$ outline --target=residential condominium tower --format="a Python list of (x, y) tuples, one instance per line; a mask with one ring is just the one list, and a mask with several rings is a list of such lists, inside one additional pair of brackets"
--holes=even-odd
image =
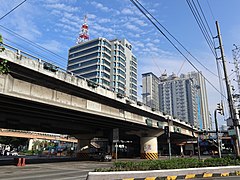
[(159, 78), (151, 72), (147, 73), (142, 74), (142, 95), (143, 103), (152, 108), (159, 110), (159, 89), (158, 91)]
[(207, 129), (211, 128), (210, 124), (208, 107), (206, 89), (205, 81), (201, 74), (197, 72), (192, 72), (187, 74), (183, 74), (178, 77), (174, 74), (168, 77), (165, 73), (160, 77), (159, 90), (159, 96), (160, 102), (159, 100), (160, 111), (164, 112), (171, 115), (202, 129)]
[(132, 54), (132, 45), (125, 39), (121, 40), (115, 39), (110, 41), (105, 38), (97, 38), (87, 42), (83, 42), (69, 49), (69, 54), (68, 65), (67, 70), (73, 73), (91, 80), (108, 88), (116, 92), (126, 96), (133, 100), (137, 100), (137, 61), (136, 57)]
[(191, 72), (187, 74), (183, 74), (179, 77), (174, 74), (169, 76), (165, 73), (158, 77), (151, 72), (149, 73), (142, 74), (142, 94), (143, 102), (149, 106), (157, 109), (166, 114), (168, 114), (199, 128), (208, 130), (212, 128), (208, 109), (208, 105), (206, 89), (205, 81), (201, 73), (195, 72)]

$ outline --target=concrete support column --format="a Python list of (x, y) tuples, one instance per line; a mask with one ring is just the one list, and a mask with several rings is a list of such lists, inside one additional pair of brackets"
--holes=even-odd
[(184, 156), (183, 145), (180, 145), (180, 155), (183, 156)]
[(77, 158), (86, 160), (89, 159), (90, 143), (91, 140), (89, 139), (78, 139), (77, 150)]
[(33, 141), (35, 140), (31, 139), (30, 138), (28, 145), (28, 150), (31, 151), (33, 146)]
[(158, 159), (158, 146), (157, 137), (141, 137), (140, 141), (141, 149), (141, 159)]

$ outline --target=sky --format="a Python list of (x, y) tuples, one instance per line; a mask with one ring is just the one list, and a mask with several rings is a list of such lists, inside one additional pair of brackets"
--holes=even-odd
[[(67, 63), (68, 49), (75, 44), (85, 15), (88, 15), (88, 20), (90, 39), (101, 37), (109, 39), (121, 39), (125, 38), (133, 45), (133, 52), (138, 60), (138, 80), (139, 98), (141, 98), (141, 74), (148, 72), (152, 72), (159, 77), (163, 73), (171, 74), (174, 73), (178, 75), (192, 71), (196, 71), (167, 40), (141, 13), (129, 0), (28, 0), (14, 11), (5, 17), (0, 22), (0, 32), (4, 38), (4, 42), (43, 59), (54, 63), (59, 66), (66, 68)], [(206, 67), (201, 66), (199, 63), (184, 52), (186, 56), (191, 62), (207, 79), (212, 84), (219, 89), (218, 78), (208, 71), (210, 70), (217, 75), (217, 70), (216, 61), (199, 29), (187, 3), (185, 0), (145, 0), (140, 1), (149, 12), (175, 37)], [(239, 9), (240, 5), (240, 0), (206, 0), (199, 1), (214, 37), (217, 35), (215, 24), (216, 19), (219, 22), (222, 35), (229, 78), (237, 91), (237, 87), (233, 80), (235, 75), (232, 71), (234, 68), (232, 54), (233, 44), (240, 44), (240, 25), (239, 21), (240, 13)], [(213, 114), (214, 110), (221, 99), (220, 95), (207, 81), (207, 88), (210, 114)], [(0, 18), (17, 5), (23, 0), (0, 0)], [(36, 44), (46, 48), (42, 50), (19, 37), (18, 35), (27, 39)], [(225, 122), (220, 116), (220, 125)]]

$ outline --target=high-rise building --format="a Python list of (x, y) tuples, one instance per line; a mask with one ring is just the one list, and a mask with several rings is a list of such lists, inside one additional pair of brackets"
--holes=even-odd
[(111, 78), (112, 76), (112, 82), (113, 82), (112, 86), (115, 91), (124, 94), (131, 99), (136, 101), (137, 99), (137, 60), (135, 56), (133, 55), (132, 50), (132, 45), (125, 39), (121, 40), (115, 39), (110, 41), (112, 46), (112, 55), (111, 53), (113, 67), (111, 68), (113, 72)]
[(126, 96), (133, 100), (137, 100), (137, 61), (136, 57), (132, 54), (132, 46), (126, 39), (120, 40), (115, 39), (110, 41), (105, 38), (99, 38), (81, 43), (69, 49), (69, 54), (68, 65), (67, 70), (72, 72), (78, 75), (89, 79), (95, 82), (111, 89), (116, 92)]
[(197, 90), (196, 96), (196, 100), (198, 105), (198, 118), (200, 123), (199, 126), (202, 129), (207, 129), (205, 130), (212, 129), (212, 124), (210, 118), (208, 103), (207, 93), (206, 89), (206, 85), (205, 80), (201, 73), (191, 72), (187, 75), (193, 80)]
[(202, 129), (212, 129), (211, 122), (209, 115), (208, 105), (205, 81), (201, 73), (191, 72), (187, 74), (183, 74), (179, 77), (174, 74), (167, 76), (167, 74), (162, 74), (159, 78), (151, 72), (149, 73), (142, 74), (142, 94), (143, 102), (149, 106), (153, 108), (159, 109), (160, 111), (173, 116), (181, 120), (189, 123), (193, 125)]
[(151, 72), (147, 73), (142, 74), (142, 95), (143, 103), (152, 108), (159, 110), (159, 89), (158, 91), (159, 78)]
[(182, 74), (179, 78), (174, 74), (168, 77), (165, 73), (160, 77), (159, 90), (159, 96), (160, 102), (159, 100), (160, 111), (161, 111), (176, 117), (184, 121), (189, 123), (202, 129), (209, 129), (210, 125), (209, 120), (209, 116), (207, 98), (205, 81), (201, 74), (202, 73), (191, 72), (186, 75)]

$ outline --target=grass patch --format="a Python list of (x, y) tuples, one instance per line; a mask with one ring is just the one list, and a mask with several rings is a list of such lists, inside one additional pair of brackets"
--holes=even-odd
[(121, 161), (115, 162), (113, 167), (109, 168), (103, 168), (95, 169), (96, 172), (100, 172), (119, 171), (137, 171), (152, 170), (173, 169), (191, 168), (208, 167), (226, 166), (233, 165), (240, 165), (240, 159), (235, 159), (232, 157), (226, 157), (222, 158), (211, 158), (203, 160), (199, 160), (195, 158), (176, 158), (169, 160), (152, 160), (136, 162), (125, 161)]

